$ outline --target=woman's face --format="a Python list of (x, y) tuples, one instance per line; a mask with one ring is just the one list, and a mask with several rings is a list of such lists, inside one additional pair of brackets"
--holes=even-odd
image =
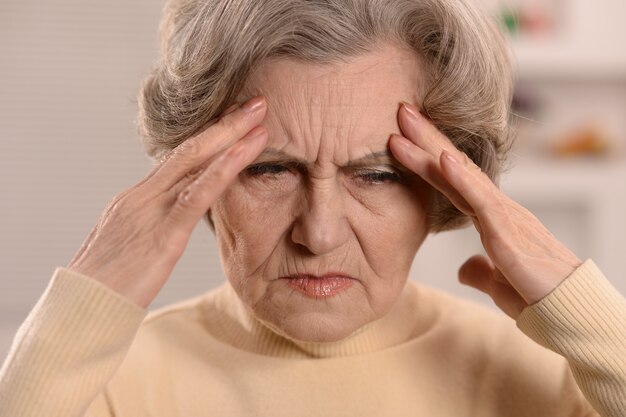
[[(391, 133), (400, 133), (396, 114), (402, 100), (421, 105), (423, 70), (419, 60), (410, 52), (387, 46), (384, 50), (358, 57), (345, 64), (320, 66), (283, 59), (270, 62), (260, 67), (249, 81), (240, 101), (259, 93), (266, 97), (268, 109), (264, 125), (270, 133), (267, 148), (237, 179), (212, 207), (212, 216), (225, 274), (240, 297), (256, 317), (281, 334), (300, 341), (335, 341), (345, 337), (362, 326), (385, 315), (398, 297), (407, 279), (414, 255), (427, 235), (426, 215), (432, 196), (432, 189), (422, 180), (401, 166), (391, 155), (387, 143)], [(324, 275), (340, 272), (354, 279), (286, 279), (295, 274)]]

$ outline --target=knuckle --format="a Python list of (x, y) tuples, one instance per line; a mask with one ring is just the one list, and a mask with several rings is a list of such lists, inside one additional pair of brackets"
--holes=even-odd
[(205, 191), (204, 192), (205, 187), (201, 186), (199, 179), (196, 179), (183, 190), (179, 193), (178, 198), (179, 203), (184, 207), (188, 207), (193, 208), (197, 206), (202, 203), (204, 197)]
[(110, 201), (108, 206), (106, 210), (109, 213), (118, 213), (123, 210), (127, 203), (126, 202), (127, 198), (126, 198), (130, 191), (126, 190), (121, 192), (114, 196), (114, 198)]
[(187, 140), (180, 145), (178, 153), (186, 157), (193, 158), (198, 157), (201, 152), (201, 147), (198, 141), (194, 138)]
[(126, 223), (128, 218), (131, 216), (133, 211), (130, 206), (130, 203), (126, 197), (127, 192), (118, 194), (115, 198), (113, 198), (101, 215), (97, 226), (99, 229), (103, 228), (112, 223), (119, 225), (122, 225)]
[(227, 171), (223, 168), (218, 168), (220, 169), (213, 169), (211, 173), (211, 178), (214, 183), (219, 184), (225, 183), (228, 179)]
[(185, 178), (189, 180), (193, 180), (198, 178), (202, 173), (206, 167), (205, 165), (201, 165), (193, 168), (185, 174)]
[(230, 170), (226, 167), (218, 167), (213, 165), (195, 174), (196, 178), (178, 194), (178, 202), (184, 207), (196, 207), (207, 204), (213, 193), (216, 186), (218, 187), (222, 184), (225, 184), (231, 180)]
[(178, 200), (179, 204), (183, 207), (194, 207), (196, 204), (197, 196), (192, 186), (191, 185), (178, 194)]

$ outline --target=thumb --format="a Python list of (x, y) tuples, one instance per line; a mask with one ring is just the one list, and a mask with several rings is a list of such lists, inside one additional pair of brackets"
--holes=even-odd
[(528, 305), (518, 292), (510, 285), (506, 279), (489, 258), (483, 255), (474, 255), (467, 260), (459, 269), (458, 276), (461, 283), (477, 289), (489, 295), (497, 306), (510, 317), (516, 320), (519, 315)]
[(490, 260), (483, 255), (475, 255), (471, 257), (459, 268), (458, 275), (459, 280), (462, 284), (470, 286), (490, 295), (489, 290), (489, 284), (490, 278), (495, 268)]

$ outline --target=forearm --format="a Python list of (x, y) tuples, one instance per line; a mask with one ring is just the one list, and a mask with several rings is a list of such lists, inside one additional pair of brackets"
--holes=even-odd
[(551, 293), (536, 303), (526, 308), (517, 319), (517, 325), (524, 333), (543, 346), (562, 355), (567, 359), (577, 383), (583, 393), (592, 406), (604, 417), (621, 417), (626, 407), (626, 301), (604, 276), (592, 260), (588, 260)]
[(16, 417), (37, 416), (83, 416), (86, 410), (121, 364), (147, 311), (137, 306), (93, 280), (62, 268), (58, 268), (44, 293), (17, 332), (9, 353), (0, 371), (0, 415)]

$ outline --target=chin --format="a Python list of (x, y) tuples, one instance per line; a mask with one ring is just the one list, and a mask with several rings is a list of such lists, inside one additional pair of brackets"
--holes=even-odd
[(329, 317), (326, 315), (313, 314), (306, 317), (289, 319), (279, 327), (275, 325), (271, 326), (274, 331), (290, 339), (300, 342), (327, 343), (339, 341), (349, 336), (366, 323), (347, 323), (342, 320), (338, 320), (337, 317)]

